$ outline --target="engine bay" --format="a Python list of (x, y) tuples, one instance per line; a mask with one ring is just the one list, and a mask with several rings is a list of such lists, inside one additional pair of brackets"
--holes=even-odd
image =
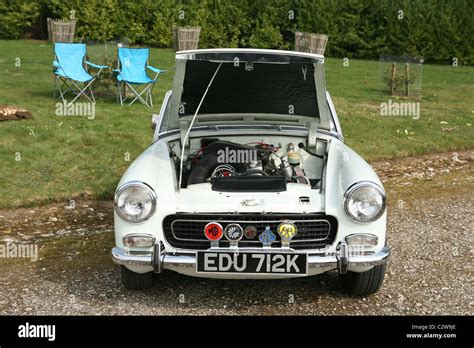
[[(211, 183), (213, 191), (284, 191), (288, 183), (307, 185), (313, 188), (319, 188), (325, 159), (325, 144), (315, 151), (309, 150), (301, 139), (288, 139), (272, 141), (261, 141), (270, 139), (240, 139), (236, 143), (236, 139), (203, 138), (194, 141), (194, 147), (184, 161), (182, 176), (182, 187), (196, 184)], [(170, 150), (170, 154), (174, 161), (178, 174), (180, 169), (178, 156), (175, 151)]]

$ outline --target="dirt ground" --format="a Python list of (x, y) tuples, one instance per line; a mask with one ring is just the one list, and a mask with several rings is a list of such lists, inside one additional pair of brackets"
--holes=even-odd
[(333, 272), (313, 277), (289, 280), (241, 281), (192, 278), (166, 271), (158, 277), (155, 289), (139, 292), (127, 291), (121, 285), (118, 267), (112, 263), (109, 252), (113, 245), (113, 203), (108, 201), (73, 201), (32, 208), (0, 211), (0, 246), (8, 243), (31, 246), (31, 255), (37, 246), (37, 258), (0, 257), (0, 314), (95, 314), (214, 315), (259, 315), (351, 314), (472, 315), (474, 305), (471, 288), (473, 263), (472, 256), (474, 221), (472, 217), (473, 205), (474, 151), (464, 151), (377, 162), (372, 164), (383, 180), (388, 196), (388, 233), (392, 254), (384, 284), (378, 293), (367, 297), (349, 297), (339, 287), (337, 274)]

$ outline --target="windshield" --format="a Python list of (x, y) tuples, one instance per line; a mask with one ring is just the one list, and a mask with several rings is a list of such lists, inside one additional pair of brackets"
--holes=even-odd
[[(223, 64), (212, 85), (199, 111), (199, 115), (208, 114), (266, 114), (295, 115), (314, 117), (319, 117), (313, 64), (303, 63), (263, 63), (229, 62)], [(180, 117), (194, 115), (208, 84), (219, 63), (210, 61), (191, 60), (186, 62), (186, 71), (180, 105), (178, 111)]]

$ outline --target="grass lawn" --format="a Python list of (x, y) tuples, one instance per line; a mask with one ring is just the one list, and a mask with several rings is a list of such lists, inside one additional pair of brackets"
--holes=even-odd
[[(117, 183), (123, 172), (133, 159), (143, 151), (151, 141), (152, 133), (150, 127), (151, 111), (138, 103), (122, 107), (116, 103), (114, 97), (99, 97), (96, 106), (96, 118), (56, 116), (56, 101), (53, 97), (53, 78), (51, 66), (53, 55), (52, 45), (41, 41), (0, 41), (0, 103), (22, 107), (32, 112), (35, 119), (24, 121), (6, 121), (0, 123), (0, 207), (16, 207), (56, 201), (65, 201), (77, 197), (111, 198)], [(344, 67), (342, 60), (327, 58), (327, 88), (333, 97), (342, 125), (347, 143), (369, 161), (378, 159), (412, 155), (438, 151), (467, 149), (473, 147), (474, 94), (474, 68), (425, 65), (423, 73), (423, 97), (421, 101), (421, 116), (418, 121), (408, 117), (381, 117), (379, 109), (380, 103), (388, 101), (389, 97), (378, 89), (378, 62), (372, 61), (351, 60), (348, 67)], [(169, 49), (151, 49), (150, 65), (169, 70), (168, 74), (162, 75), (154, 90), (154, 112), (158, 113), (162, 97), (172, 84), (174, 60), (173, 52)]]

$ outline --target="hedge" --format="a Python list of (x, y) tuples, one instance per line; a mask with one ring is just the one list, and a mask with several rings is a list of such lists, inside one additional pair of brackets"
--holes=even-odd
[(202, 27), (200, 47), (246, 47), (290, 49), (294, 46), (294, 31), (305, 31), (328, 34), (330, 38), (326, 52), (327, 56), (355, 58), (377, 59), (382, 55), (410, 55), (424, 58), (425, 62), (436, 63), (450, 63), (455, 56), (460, 64), (474, 65), (474, 7), (471, 0), (260, 0), (144, 0), (140, 1), (126, 0), (0, 0), (0, 39), (16, 39), (25, 37), (46, 39), (46, 17), (66, 19), (72, 16), (77, 19), (76, 34), (79, 40), (105, 41), (126, 38), (133, 44), (160, 47), (172, 47), (171, 26), (176, 25), (194, 25)]

